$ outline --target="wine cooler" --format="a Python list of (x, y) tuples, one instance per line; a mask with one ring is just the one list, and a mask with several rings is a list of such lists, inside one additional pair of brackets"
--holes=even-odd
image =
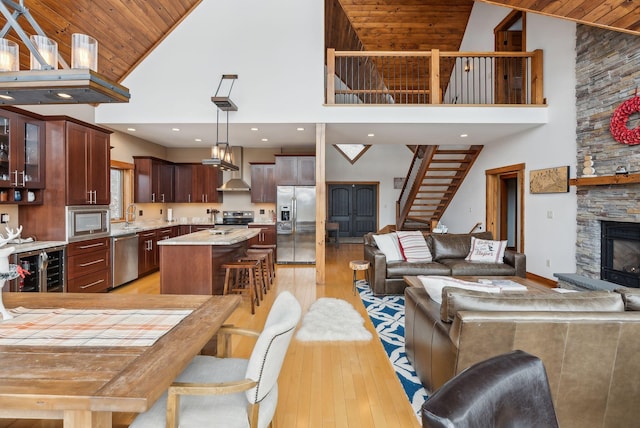
[(19, 277), (11, 281), (10, 291), (25, 292), (64, 292), (64, 287), (65, 269), (64, 271), (65, 250), (65, 246), (59, 246), (44, 249), (18, 253), (12, 255), (11, 263), (21, 266), (23, 270), (27, 272), (23, 278)]

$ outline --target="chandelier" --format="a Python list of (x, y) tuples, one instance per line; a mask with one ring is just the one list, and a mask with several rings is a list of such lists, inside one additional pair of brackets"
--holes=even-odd
[[(7, 21), (0, 32), (0, 105), (72, 104), (90, 104), (128, 102), (130, 98), (129, 90), (125, 87), (108, 80), (97, 72), (97, 54), (98, 44), (95, 39), (87, 35), (76, 33), (72, 34), (71, 68), (58, 53), (57, 43), (47, 37), (24, 5), (24, 0), (20, 0), (19, 4), (11, 0), (0, 0), (0, 11)], [(30, 70), (19, 70), (19, 47), (17, 43), (4, 37), (13, 28), (30, 53)], [(17, 20), (22, 15), (38, 34), (28, 36)], [(58, 70), (58, 64), (63, 68)]]
[[(229, 142), (229, 111), (237, 111), (237, 106), (233, 103), (229, 97), (234, 83), (238, 76), (230, 74), (223, 74), (215, 94), (211, 99), (214, 104), (218, 107), (216, 125), (216, 142), (211, 151), (211, 158), (202, 160), (202, 164), (220, 168), (225, 171), (238, 171), (239, 167), (234, 164), (232, 152)], [(221, 142), (219, 133), (220, 123), (220, 111), (226, 112), (226, 139)], [(226, 96), (219, 96), (220, 88), (227, 84), (229, 88)]]

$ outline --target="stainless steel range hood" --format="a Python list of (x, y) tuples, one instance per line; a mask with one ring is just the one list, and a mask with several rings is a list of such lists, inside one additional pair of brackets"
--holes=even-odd
[[(232, 178), (226, 182), (221, 186), (217, 189), (218, 191), (229, 192), (250, 192), (250, 186), (242, 179), (243, 165), (243, 147), (239, 147), (240, 154), (238, 163), (239, 169), (237, 172), (232, 172)], [(235, 177), (236, 173), (239, 177)]]

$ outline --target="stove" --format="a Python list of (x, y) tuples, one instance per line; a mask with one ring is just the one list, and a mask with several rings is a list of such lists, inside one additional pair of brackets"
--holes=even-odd
[(254, 221), (254, 211), (223, 211), (223, 225), (247, 225)]

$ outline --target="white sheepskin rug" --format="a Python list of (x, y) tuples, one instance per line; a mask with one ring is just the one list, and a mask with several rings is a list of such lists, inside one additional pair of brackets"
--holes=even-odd
[(364, 320), (351, 304), (344, 300), (333, 298), (321, 298), (312, 304), (302, 321), (302, 325), (297, 333), (296, 338), (301, 341), (367, 341), (371, 339), (372, 335), (364, 326)]

